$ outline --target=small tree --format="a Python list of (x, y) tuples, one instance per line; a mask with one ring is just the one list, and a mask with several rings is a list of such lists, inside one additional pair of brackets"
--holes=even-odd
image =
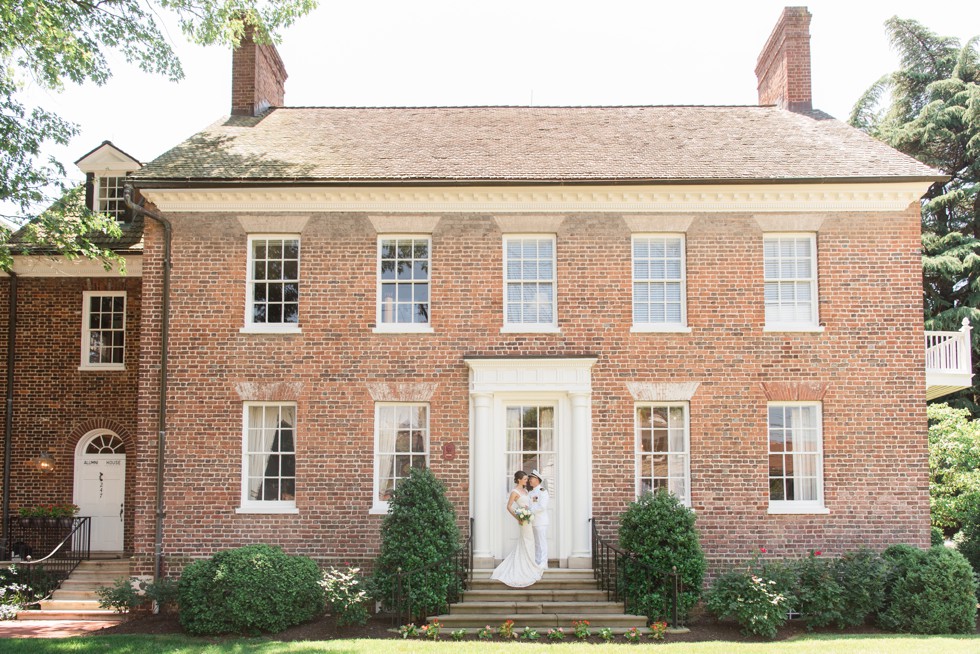
[[(460, 534), (454, 509), (445, 494), (445, 487), (429, 469), (413, 469), (409, 478), (399, 482), (389, 503), (389, 511), (381, 526), (381, 550), (373, 579), (375, 596), (388, 608), (411, 612), (410, 618), (423, 617), (448, 605), (448, 598), (459, 591), (459, 582), (453, 564), (453, 557), (460, 549)], [(402, 595), (397, 605), (395, 600), (396, 580), (399, 572), (412, 574), (402, 577)]]
[(949, 532), (959, 529), (974, 506), (980, 504), (980, 422), (971, 420), (969, 412), (964, 409), (954, 409), (945, 404), (928, 405), (929, 431), (930, 502), (932, 524)]
[(627, 596), (636, 598), (638, 612), (654, 620), (669, 619), (672, 603), (673, 583), (669, 575), (676, 567), (683, 589), (678, 600), (678, 614), (684, 618), (700, 597), (706, 563), (695, 527), (696, 516), (692, 510), (684, 506), (676, 496), (665, 491), (659, 491), (654, 494), (647, 493), (631, 504), (620, 519), (619, 540), (621, 546), (636, 555), (635, 559), (626, 563), (622, 580), (623, 589)]

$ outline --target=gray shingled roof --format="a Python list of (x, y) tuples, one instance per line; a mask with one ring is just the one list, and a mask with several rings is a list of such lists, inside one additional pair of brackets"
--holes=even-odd
[(646, 106), (642, 107), (275, 108), (260, 117), (232, 117), (220, 120), (145, 166), (133, 176), (144, 185), (213, 180), (338, 182), (361, 183), (392, 181), (598, 181), (603, 180), (724, 181), (936, 177), (941, 173), (822, 113), (801, 114), (769, 107)]

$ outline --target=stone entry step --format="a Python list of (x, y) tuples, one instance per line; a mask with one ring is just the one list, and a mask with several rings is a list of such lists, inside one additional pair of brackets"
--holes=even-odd
[(83, 561), (52, 595), (50, 599), (41, 601), (39, 610), (22, 611), (18, 613), (17, 620), (72, 620), (121, 621), (126, 617), (111, 610), (100, 609), (95, 590), (103, 586), (112, 586), (117, 579), (130, 577), (130, 568), (129, 561), (113, 555), (106, 558)]
[(606, 626), (619, 635), (634, 627), (646, 627), (646, 617), (624, 614), (622, 603), (609, 601), (607, 593), (598, 589), (592, 570), (578, 569), (548, 569), (540, 581), (527, 588), (515, 589), (490, 579), (491, 570), (474, 570), (473, 579), (461, 601), (450, 606), (447, 614), (435, 616), (448, 632), (463, 628), (469, 633), (475, 633), (486, 625), (496, 630), (506, 620), (513, 620), (515, 629), (521, 630), (525, 627), (535, 628), (543, 635), (548, 629), (562, 627), (566, 632), (566, 640), (573, 640), (573, 622), (587, 619), (594, 634)]

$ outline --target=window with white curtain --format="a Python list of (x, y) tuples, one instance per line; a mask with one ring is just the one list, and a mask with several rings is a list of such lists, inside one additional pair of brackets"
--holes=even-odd
[(686, 325), (684, 239), (682, 235), (635, 235), (632, 244), (633, 282), (633, 322), (635, 327), (646, 328), (682, 327)]
[(809, 509), (823, 509), (822, 429), (821, 405), (816, 403), (788, 402), (768, 404), (768, 443), (769, 461), (768, 468), (770, 512), (805, 512)]
[(637, 496), (662, 489), (669, 491), (686, 505), (690, 507), (689, 427), (687, 403), (670, 404), (648, 404), (638, 405), (635, 410), (636, 453), (637, 471)]
[(278, 510), (287, 511), (295, 507), (296, 481), (296, 408), (294, 403), (245, 403), (242, 475), (242, 509), (274, 512)]
[(505, 312), (504, 329), (510, 331), (551, 331), (557, 329), (556, 304), (555, 239), (553, 235), (523, 235), (519, 236), (505, 236), (504, 241)]
[(423, 469), (428, 466), (429, 426), (428, 405), (415, 403), (380, 403), (376, 405), (375, 427), (376, 435), (374, 477), (374, 498), (372, 512), (387, 512), (388, 502), (399, 483), (409, 477), (413, 468)]
[(818, 309), (816, 251), (816, 236), (812, 234), (766, 234), (764, 238), (764, 287), (766, 327), (772, 330), (814, 327), (818, 327)]

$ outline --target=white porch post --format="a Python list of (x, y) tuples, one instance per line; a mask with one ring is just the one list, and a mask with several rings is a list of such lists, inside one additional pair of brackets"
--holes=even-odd
[(578, 392), (570, 392), (569, 396), (572, 409), (571, 473), (574, 480), (572, 498), (573, 507), (571, 531), (572, 535), (572, 547), (568, 563), (569, 567), (580, 568), (591, 568), (591, 541), (588, 520), (592, 513), (591, 434), (590, 393)]
[(474, 526), (473, 542), (474, 550), (474, 566), (478, 568), (493, 567), (493, 559), (490, 540), (490, 518), (493, 507), (493, 495), (489, 491), (492, 484), (490, 477), (492, 467), (487, 463), (493, 460), (491, 425), (491, 415), (492, 395), (487, 393), (473, 393), (474, 417), (473, 445), (471, 451), (472, 487), (475, 491), (472, 495)]

